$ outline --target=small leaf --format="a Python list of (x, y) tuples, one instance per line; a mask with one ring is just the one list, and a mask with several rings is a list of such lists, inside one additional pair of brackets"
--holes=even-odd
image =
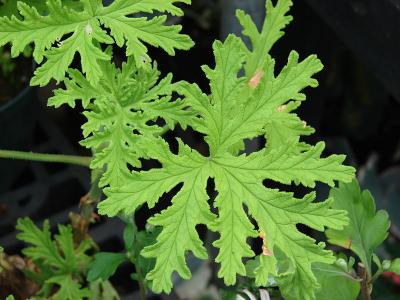
[(347, 211), (350, 222), (343, 230), (338, 230), (330, 229), (326, 232), (329, 242), (351, 250), (357, 254), (371, 275), (371, 263), (373, 252), (387, 237), (390, 224), (387, 212), (382, 210), (376, 212), (374, 199), (368, 190), (361, 191), (357, 180), (350, 183), (340, 183), (339, 187), (331, 190), (330, 195), (334, 200), (332, 207), (338, 209)]
[(52, 283), (58, 285), (59, 289), (57, 291), (52, 297), (53, 300), (82, 300), (87, 298), (91, 296), (91, 293), (89, 289), (80, 287), (80, 284), (73, 280), (70, 275), (61, 275), (55, 276), (50, 278), (46, 283)]
[(127, 260), (126, 256), (124, 254), (116, 253), (104, 252), (100, 252), (95, 255), (95, 260), (91, 263), (88, 275), (88, 281), (92, 282), (98, 279), (106, 280), (113, 275), (120, 264)]
[[(325, 249), (325, 244), (317, 242), (297, 229), (299, 223), (320, 231), (330, 228), (341, 230), (347, 223), (346, 212), (331, 208), (332, 199), (322, 202), (314, 202), (316, 193), (310, 193), (299, 199), (294, 194), (269, 187), (265, 184), (268, 180), (290, 185), (294, 183), (313, 188), (318, 181), (333, 186), (337, 181), (350, 182), (354, 176), (355, 169), (342, 165), (345, 157), (339, 155), (323, 156), (324, 143), (309, 145), (300, 141), (301, 136), (312, 133), (313, 129), (306, 125), (293, 111), (307, 98), (302, 91), (308, 87), (318, 87), (318, 82), (313, 76), (324, 67), (315, 54), (302, 59), (296, 51), (290, 52), (286, 66), (281, 70), (275, 70), (275, 60), (267, 53), (273, 45), (283, 34), (282, 30), (292, 18), (286, 15), (291, 5), (291, 0), (279, 0), (274, 7), (271, 1), (267, 1), (267, 19), (260, 34), (248, 18), (244, 16), (245, 30), (253, 45), (247, 48), (241, 39), (230, 34), (224, 42), (217, 41), (213, 44), (215, 66), (203, 66), (203, 70), (210, 83), (211, 94), (206, 96), (196, 84), (178, 83), (176, 91), (185, 98), (179, 100), (182, 109), (178, 110), (192, 113), (189, 125), (197, 132), (202, 134), (210, 152), (205, 155), (178, 140), (178, 152), (173, 152), (163, 138), (156, 134), (157, 138), (137, 137), (144, 148), (136, 156), (127, 154), (131, 144), (124, 136), (132, 136), (132, 128), (136, 129), (137, 115), (132, 120), (124, 120), (119, 127), (107, 125), (111, 117), (104, 116), (105, 125), (94, 128), (100, 134), (92, 134), (100, 147), (109, 139), (103, 139), (109, 131), (126, 127), (127, 123), (136, 126), (127, 126), (129, 130), (115, 135), (115, 141), (124, 147), (111, 161), (111, 171), (119, 170), (119, 162), (125, 171), (130, 169), (120, 157), (156, 159), (162, 166), (148, 170), (128, 172), (118, 184), (112, 184), (104, 190), (107, 198), (98, 205), (99, 213), (112, 217), (121, 213), (131, 215), (143, 204), (152, 209), (165, 193), (174, 193), (170, 206), (149, 219), (149, 223), (162, 229), (156, 241), (142, 250), (141, 255), (155, 260), (154, 267), (146, 276), (154, 292), (170, 292), (173, 286), (172, 275), (176, 273), (186, 280), (192, 275), (185, 258), (188, 252), (201, 259), (207, 259), (207, 251), (197, 231), (198, 224), (205, 224), (210, 230), (218, 232), (219, 237), (213, 244), (218, 250), (217, 261), (220, 265), (219, 275), (227, 285), (236, 284), (239, 275), (246, 275), (244, 260), (255, 256), (247, 240), (257, 236), (257, 228), (263, 240), (262, 250), (263, 254), (255, 273), (256, 283), (263, 286), (273, 274), (283, 275), (279, 266), (283, 264), (277, 254), (280, 250), (287, 258), (290, 272), (285, 272), (285, 279), (279, 280), (278, 284), (286, 299), (314, 300), (318, 283), (312, 271), (313, 262), (332, 263), (336, 260), (331, 250)], [(253, 153), (240, 155), (239, 151), (245, 139), (250, 139), (261, 135), (267, 136), (267, 144)], [(140, 103), (139, 110), (145, 114), (147, 110), (164, 104), (162, 100)], [(214, 180), (217, 197), (210, 199), (207, 187), (210, 180)], [(120, 113), (111, 125), (127, 117)], [(92, 114), (93, 125), (98, 126), (97, 115)], [(111, 107), (108, 111), (118, 108), (107, 101), (103, 102)], [(181, 124), (184, 118), (180, 115), (175, 120)], [(99, 160), (109, 155), (105, 154), (95, 159)], [(158, 113), (153, 116), (165, 117)]]
[(100, 67), (101, 61), (110, 61), (110, 56), (102, 50), (101, 44), (113, 44), (114, 40), (121, 47), (126, 46), (127, 55), (134, 57), (137, 66), (143, 66), (145, 61), (149, 61), (148, 50), (145, 43), (164, 49), (169, 55), (174, 55), (176, 49), (188, 49), (194, 45), (189, 36), (180, 33), (181, 25), (166, 25), (166, 15), (151, 17), (133, 17), (136, 13), (157, 11), (161, 13), (168, 12), (174, 15), (182, 15), (183, 11), (175, 5), (180, 2), (188, 3), (188, 0), (166, 0), (160, 1), (148, 0), (136, 1), (116, 0), (106, 7), (101, 1), (82, 0), (83, 9), (75, 10), (63, 4), (61, 0), (48, 0), (40, 13), (37, 8), (24, 1), (19, 1), (17, 5), (19, 16), (0, 17), (0, 47), (10, 42), (12, 57), (18, 56), (28, 44), (35, 43), (33, 57), (40, 66), (36, 70), (31, 82), (32, 85), (44, 86), (53, 78), (59, 81), (64, 80), (66, 72), (77, 53), (79, 54), (83, 72), (90, 83), (95, 84), (101, 79), (102, 73)]
[(92, 296), (88, 299), (91, 300), (120, 300), (120, 298), (117, 292), (110, 282), (108, 281), (104, 281), (100, 279), (90, 283), (90, 289)]
[(399, 276), (400, 274), (400, 258), (397, 258), (392, 261), (391, 262), (389, 269), (386, 271), (391, 272), (398, 274)]
[(356, 300), (360, 290), (360, 286), (359, 282), (355, 279), (351, 277), (349, 273), (343, 271), (338, 265), (334, 264), (329, 264), (317, 263), (313, 265), (313, 271), (321, 287), (316, 294), (316, 299), (321, 300)]

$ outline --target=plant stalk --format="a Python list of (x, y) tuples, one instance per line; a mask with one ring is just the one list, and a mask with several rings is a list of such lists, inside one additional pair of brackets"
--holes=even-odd
[(365, 267), (362, 263), (359, 263), (357, 272), (359, 277), (361, 280), (360, 284), (361, 286), (361, 295), (363, 300), (371, 300), (371, 296), (370, 292), (371, 292), (369, 284), (369, 275)]
[[(135, 249), (132, 254), (132, 252), (128, 255), (135, 268), (137, 275), (137, 280), (139, 287), (140, 299), (143, 300), (147, 300), (146, 296), (147, 292), (144, 282), (144, 278), (141, 270), (139, 265), (137, 263), (138, 259), (138, 255), (139, 255)], [(129, 223), (131, 223), (133, 228), (135, 242), (137, 237), (138, 232), (137, 227), (135, 221), (133, 217), (129, 218)]]
[(100, 201), (102, 196), (102, 191), (99, 187), (99, 182), (103, 173), (103, 169), (93, 169), (91, 172), (91, 187), (89, 192), (84, 196), (80, 200), (79, 206), (81, 211), (78, 213), (71, 212), (69, 216), (70, 216), (71, 223), (74, 231), (74, 242), (78, 245), (84, 240), (88, 238), (91, 240), (94, 248), (99, 251), (100, 250), (97, 244), (89, 237), (88, 232), (89, 226), (92, 222), (97, 220), (98, 217), (95, 213), (95, 209), (97, 205)]
[(143, 276), (141, 271), (139, 267), (136, 267), (136, 263), (135, 265), (136, 269), (137, 269), (138, 279), (138, 283), (139, 287), (140, 295), (141, 300), (146, 300), (146, 289), (143, 282)]
[(91, 159), (91, 157), (81, 156), (66, 155), (56, 154), (48, 154), (28, 152), (9, 150), (0, 150), (0, 158), (11, 159), (37, 161), (52, 163), (58, 163), (71, 164), (85, 167), (89, 167)]

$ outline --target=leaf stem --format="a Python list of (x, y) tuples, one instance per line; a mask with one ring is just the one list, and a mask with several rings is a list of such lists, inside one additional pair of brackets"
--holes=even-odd
[(135, 264), (135, 267), (137, 272), (138, 278), (138, 282), (140, 293), (140, 297), (142, 300), (146, 300), (146, 289), (144, 285), (144, 281), (142, 273), (139, 267)]
[(99, 247), (94, 241), (88, 234), (89, 225), (94, 221), (97, 221), (98, 216), (94, 213), (97, 205), (100, 201), (102, 196), (102, 191), (99, 186), (99, 182), (103, 173), (103, 169), (91, 169), (91, 187), (89, 192), (84, 196), (80, 200), (79, 206), (80, 210), (79, 214), (71, 211), (69, 215), (73, 229), (74, 233), (74, 242), (78, 245), (84, 240), (89, 238), (93, 246), (96, 250), (100, 251)]
[(0, 158), (11, 159), (37, 161), (52, 163), (60, 163), (77, 165), (85, 167), (89, 167), (91, 159), (91, 157), (83, 156), (64, 155), (58, 154), (48, 154), (28, 152), (9, 150), (0, 150)]
[(365, 267), (362, 263), (359, 263), (357, 272), (359, 277), (362, 281), (360, 282), (361, 286), (361, 295), (363, 300), (371, 300), (370, 290), (369, 281), (369, 275)]
[[(138, 256), (140, 255), (137, 251), (137, 249), (133, 249), (133, 251), (129, 250), (128, 256), (130, 260), (135, 267), (135, 268), (137, 275), (137, 281), (139, 286), (140, 298), (142, 300), (147, 300), (146, 295), (147, 293), (146, 288), (144, 282), (144, 278), (142, 272), (138, 263)], [(138, 244), (136, 242), (138, 231), (135, 221), (133, 216), (131, 217), (130, 217), (128, 222), (132, 225), (134, 237), (134, 244)]]

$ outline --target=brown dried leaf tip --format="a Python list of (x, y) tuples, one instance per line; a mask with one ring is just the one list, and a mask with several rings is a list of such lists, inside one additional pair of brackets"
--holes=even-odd
[(288, 105), (281, 105), (277, 107), (277, 111), (280, 112), (284, 112), (286, 110), (287, 106)]
[(262, 255), (269, 256), (273, 256), (273, 255), (272, 251), (268, 248), (265, 232), (261, 231), (259, 233), (259, 237), (263, 240), (262, 251)]

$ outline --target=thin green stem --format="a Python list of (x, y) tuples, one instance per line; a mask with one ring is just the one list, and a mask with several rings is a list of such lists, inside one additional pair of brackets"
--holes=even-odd
[(135, 264), (136, 270), (137, 268), (138, 281), (140, 293), (140, 296), (142, 300), (146, 300), (146, 289), (144, 285), (144, 279), (141, 271), (139, 267), (136, 266), (136, 264)]
[(90, 165), (91, 157), (81, 156), (66, 155), (56, 154), (47, 154), (28, 152), (8, 150), (0, 150), (0, 158), (9, 159), (26, 160), (35, 161), (39, 161), (51, 163), (60, 163), (77, 165), (87, 167)]

